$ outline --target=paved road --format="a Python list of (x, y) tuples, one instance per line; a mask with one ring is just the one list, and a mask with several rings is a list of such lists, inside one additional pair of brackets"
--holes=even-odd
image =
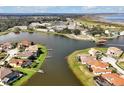
[(116, 62), (109, 62), (113, 67), (117, 69), (118, 72), (124, 75), (124, 70), (122, 69), (118, 66), (117, 66)]
[(4, 61), (9, 61), (13, 56), (14, 58), (14, 55), (18, 53), (19, 50), (16, 48), (14, 49), (13, 49), (9, 51), (7, 51), (8, 56), (9, 55), (7, 59)]

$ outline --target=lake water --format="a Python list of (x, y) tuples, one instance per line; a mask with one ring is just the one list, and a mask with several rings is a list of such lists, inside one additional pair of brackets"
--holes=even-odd
[[(53, 56), (49, 59), (46, 59), (46, 60), (41, 68), (43, 69), (45, 73), (43, 74), (37, 73), (30, 79), (29, 80), (25, 85), (35, 86), (39, 86), (44, 85), (44, 86), (49, 85), (53, 85), (60, 86), (58, 85), (65, 86), (77, 86), (81, 85), (79, 81), (74, 75), (69, 68), (65, 57), (69, 56), (68, 55), (76, 50), (79, 50), (87, 48), (94, 47), (95, 45), (93, 42), (89, 41), (82, 41), (74, 40), (67, 38), (56, 35), (49, 34), (43, 33), (33, 33), (31, 34), (27, 32), (21, 32), (20, 34), (10, 33), (9, 34), (0, 36), (0, 42), (12, 41), (13, 42), (21, 41), (23, 39), (27, 39), (36, 43), (41, 43), (45, 45), (46, 45), (47, 48), (53, 49), (53, 51), (49, 51), (49, 56)], [(124, 37), (120, 37), (120, 38), (108, 41), (108, 43), (115, 44), (124, 44)], [(119, 47), (123, 49), (124, 49), (123, 47)]]
[(109, 15), (104, 17), (105, 19), (111, 22), (119, 22), (124, 23), (124, 14), (112, 14), (114, 15)]

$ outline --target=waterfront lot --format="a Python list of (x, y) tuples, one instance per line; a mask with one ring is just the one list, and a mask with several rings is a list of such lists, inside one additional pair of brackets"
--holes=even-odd
[(83, 49), (85, 50), (80, 50), (75, 52), (68, 56), (68, 63), (70, 68), (76, 76), (80, 81), (82, 85), (90, 86), (93, 85), (91, 86), (96, 85), (93, 79), (94, 75), (89, 71), (86, 65), (81, 65), (78, 61), (78, 59), (76, 59), (77, 54), (86, 53), (88, 53), (88, 49)]

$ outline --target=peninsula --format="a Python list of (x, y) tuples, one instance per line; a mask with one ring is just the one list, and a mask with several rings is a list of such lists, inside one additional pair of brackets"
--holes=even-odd
[(81, 81), (82, 85), (91, 86), (95, 85), (106, 86), (119, 86), (124, 85), (124, 69), (123, 62), (124, 57), (123, 50), (120, 49), (116, 47), (111, 47), (107, 48), (90, 48), (76, 51), (68, 56), (68, 64), (70, 68), (79, 80)]

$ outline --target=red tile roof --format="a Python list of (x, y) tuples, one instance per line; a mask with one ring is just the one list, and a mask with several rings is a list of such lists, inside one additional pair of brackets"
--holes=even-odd
[(102, 72), (100, 73), (104, 72), (102, 73), (110, 72), (111, 74), (111, 70), (105, 69), (103, 69), (92, 67), (93, 72), (95, 73), (99, 73)]
[(109, 74), (105, 74), (101, 75), (102, 77), (112, 84), (117, 86), (121, 86), (124, 85), (124, 78), (122, 78), (119, 74), (113, 73)]
[(94, 57), (85, 55), (81, 55), (80, 57), (82, 62), (86, 62), (86, 64), (97, 67), (104, 68), (106, 68), (110, 65), (108, 63), (104, 63), (95, 59)]
[(14, 64), (18, 66), (20, 66), (27, 61), (24, 61), (26, 60), (12, 58), (10, 61), (10, 64)]

